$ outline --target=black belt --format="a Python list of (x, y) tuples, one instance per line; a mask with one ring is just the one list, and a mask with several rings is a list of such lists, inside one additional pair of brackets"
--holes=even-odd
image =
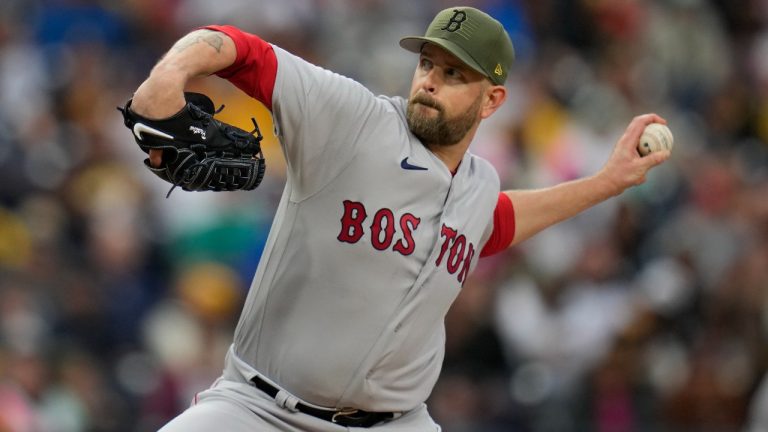
[[(385, 420), (395, 417), (393, 412), (368, 412), (363, 410), (355, 409), (326, 410), (312, 407), (299, 402), (295, 406), (298, 411), (346, 427), (360, 427), (367, 428)], [(277, 396), (279, 389), (257, 376), (251, 379), (255, 386), (273, 398)]]

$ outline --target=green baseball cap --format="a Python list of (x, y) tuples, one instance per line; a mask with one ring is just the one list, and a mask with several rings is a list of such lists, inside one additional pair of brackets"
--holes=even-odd
[(514, 60), (514, 49), (510, 37), (500, 22), (484, 12), (471, 7), (454, 7), (443, 10), (437, 14), (427, 29), (424, 36), (413, 36), (405, 37), (400, 40), (400, 47), (419, 54), (424, 44), (428, 42), (439, 46), (450, 52), (468, 66), (489, 78), (494, 84), (503, 85), (507, 79), (509, 70)]

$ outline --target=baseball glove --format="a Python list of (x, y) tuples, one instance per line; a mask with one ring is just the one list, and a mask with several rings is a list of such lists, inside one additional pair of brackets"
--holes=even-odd
[(224, 107), (215, 112), (213, 101), (207, 96), (199, 93), (185, 92), (186, 106), (169, 118), (158, 120), (145, 118), (131, 110), (131, 100), (117, 110), (122, 112), (125, 126), (132, 131), (136, 142), (146, 154), (151, 149), (163, 150), (161, 167), (152, 167), (148, 158), (144, 160), (144, 165), (157, 176), (173, 185), (166, 197), (178, 186), (187, 191), (217, 191), (252, 190), (260, 184), (265, 172), (265, 162), (260, 146), (262, 137), (256, 121), (252, 118), (255, 129), (250, 133), (212, 117)]

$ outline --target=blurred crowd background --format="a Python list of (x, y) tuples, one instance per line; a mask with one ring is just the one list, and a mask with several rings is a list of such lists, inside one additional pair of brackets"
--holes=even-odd
[[(768, 431), (768, 355), (768, 3), (761, 0), (464, 0), (502, 20), (516, 45), (517, 61), (508, 85), (511, 97), (504, 109), (485, 122), (471, 150), (494, 163), (506, 188), (538, 188), (597, 172), (633, 115), (654, 111), (668, 120), (677, 142), (671, 160), (650, 174), (647, 183), (551, 229), (508, 252), (482, 261), (447, 317), (448, 344), (444, 371), (429, 402), (431, 413), (447, 432), (493, 432)], [(238, 25), (317, 64), (359, 80), (376, 93), (406, 95), (416, 58), (398, 47), (400, 36), (422, 33), (436, 11), (455, 4), (441, 0), (1, 0), (0, 5), (0, 432), (153, 431), (187, 406), (192, 397), (220, 374), (225, 350), (264, 243), (285, 179), (283, 159), (271, 130), (269, 112), (222, 80), (210, 76), (191, 85), (227, 105), (220, 117), (249, 129), (251, 115), (258, 119), (266, 136), (267, 178), (257, 191), (221, 194), (176, 192), (165, 198), (169, 186), (150, 173), (115, 107), (124, 103), (173, 41), (197, 26), (210, 23)]]

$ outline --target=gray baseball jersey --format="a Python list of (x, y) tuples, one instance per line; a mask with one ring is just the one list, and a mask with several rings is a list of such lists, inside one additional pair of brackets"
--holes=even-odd
[(303, 401), (326, 407), (352, 407), (373, 411), (408, 411), (426, 400), (439, 375), (444, 352), (444, 316), (479, 257), (479, 250), (491, 234), (500, 185), (496, 172), (489, 163), (467, 152), (455, 175), (409, 131), (406, 121), (406, 99), (376, 96), (357, 82), (313, 65), (275, 46), (277, 67), (271, 103), (275, 126), (287, 161), (288, 178), (266, 245), (236, 330), (232, 352), (234, 363), (246, 365)]

